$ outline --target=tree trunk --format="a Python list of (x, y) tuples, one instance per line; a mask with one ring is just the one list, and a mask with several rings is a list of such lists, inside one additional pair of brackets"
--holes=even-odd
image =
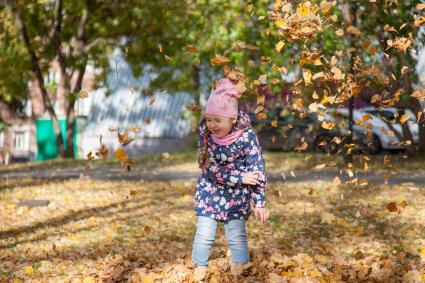
[[(200, 105), (200, 93), (201, 95), (200, 86), (200, 70), (199, 66), (195, 64), (192, 69), (192, 76), (194, 88), (194, 93), (195, 103), (198, 105)], [(195, 122), (197, 126), (198, 125), (199, 125), (201, 118), (201, 113), (196, 112), (195, 116), (196, 118)]]
[(65, 152), (64, 145), (61, 134), (59, 122), (53, 106), (46, 89), (44, 85), (44, 82), (39, 60), (31, 43), (28, 35), (26, 26), (22, 17), (18, 9), (14, 0), (7, 0), (6, 3), (15, 18), (16, 24), (21, 35), (27, 50), (31, 58), (32, 70), (35, 75), (41, 93), (43, 98), (44, 104), (51, 117), (55, 134), (57, 139), (58, 155), (63, 158)]

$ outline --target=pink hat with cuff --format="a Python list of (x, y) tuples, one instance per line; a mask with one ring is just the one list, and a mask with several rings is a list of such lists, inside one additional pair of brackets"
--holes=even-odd
[(241, 96), (236, 87), (230, 80), (226, 79), (219, 80), (216, 88), (212, 90), (207, 102), (206, 106), (205, 113), (206, 114), (231, 118), (238, 118), (238, 100)]

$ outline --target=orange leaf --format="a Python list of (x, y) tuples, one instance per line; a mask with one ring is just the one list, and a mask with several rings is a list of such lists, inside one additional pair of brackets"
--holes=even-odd
[(192, 45), (188, 44), (185, 46), (185, 47), (187, 51), (191, 52), (192, 53), (196, 53), (197, 51), (196, 47)]
[(225, 63), (230, 62), (230, 59), (228, 57), (220, 55), (216, 55), (215, 57), (210, 60), (211, 65), (215, 66), (224, 64)]
[(191, 104), (187, 104), (186, 107), (188, 109), (191, 111), (197, 112), (201, 112), (202, 110), (202, 108), (198, 105), (194, 103), (189, 103)]
[(412, 116), (409, 114), (403, 114), (400, 118), (400, 123), (403, 124)]
[(387, 207), (388, 211), (393, 212), (397, 212), (398, 210), (397, 206), (395, 202), (391, 202), (387, 204)]
[(127, 133), (119, 133), (118, 131), (118, 139), (121, 145), (125, 146), (135, 140), (135, 138), (129, 137)]
[(93, 160), (94, 158), (93, 154), (92, 156), (92, 151), (90, 151), (87, 155), (87, 159), (89, 160)]
[(128, 160), (128, 156), (125, 151), (120, 148), (118, 148), (115, 152), (114, 154), (115, 158), (122, 162), (124, 162)]

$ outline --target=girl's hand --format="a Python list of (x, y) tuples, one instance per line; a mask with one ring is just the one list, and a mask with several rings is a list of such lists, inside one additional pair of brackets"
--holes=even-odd
[(242, 182), (243, 184), (252, 185), (259, 185), (260, 181), (259, 182), (260, 171), (255, 171), (251, 172), (248, 172), (242, 173)]
[(265, 207), (252, 207), (252, 211), (253, 209), (255, 219), (260, 220), (261, 223), (265, 223), (269, 217), (270, 215), (270, 214), (269, 210)]

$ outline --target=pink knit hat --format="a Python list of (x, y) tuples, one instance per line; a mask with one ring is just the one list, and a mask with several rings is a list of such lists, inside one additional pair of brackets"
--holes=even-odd
[(226, 79), (219, 80), (216, 88), (212, 90), (206, 105), (205, 114), (220, 116), (231, 118), (238, 118), (238, 100), (241, 96), (236, 87), (230, 80)]

